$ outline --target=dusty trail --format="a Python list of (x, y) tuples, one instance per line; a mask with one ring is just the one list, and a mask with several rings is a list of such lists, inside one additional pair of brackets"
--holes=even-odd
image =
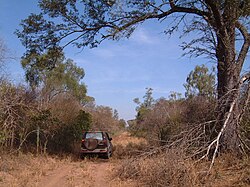
[(56, 169), (50, 173), (48, 173), (48, 176), (45, 176), (42, 181), (38, 186), (41, 187), (66, 187), (67, 185), (67, 179), (70, 174), (71, 169), (72, 171), (72, 166), (70, 165), (65, 165)]
[[(16, 158), (8, 158), (6, 155), (5, 160), (0, 160), (0, 187), (17, 187), (21, 186), (42, 187), (132, 187), (141, 186), (135, 181), (123, 181), (115, 175), (116, 171), (122, 164), (123, 160), (115, 156), (108, 160), (100, 158), (89, 158), (81, 160), (82, 159), (72, 160), (71, 156), (70, 158), (61, 159), (50, 157), (39, 157), (31, 155), (22, 155)], [(136, 143), (141, 142), (135, 138), (130, 137), (128, 133), (123, 133), (118, 136), (113, 137), (113, 143), (115, 146), (119, 146), (119, 144), (126, 145), (130, 143)]]
[(39, 183), (35, 186), (40, 187), (133, 187), (137, 186), (135, 183), (127, 181), (121, 181), (113, 176), (114, 168), (118, 166), (120, 161), (116, 161), (100, 159), (87, 159), (86, 160), (69, 163), (65, 163), (65, 165), (63, 165), (50, 172), (46, 175), (41, 178)]
[[(80, 160), (72, 162), (67, 162), (60, 165), (60, 166), (41, 178), (37, 186), (40, 187), (83, 187), (134, 187), (139, 185), (134, 181), (122, 181), (114, 177), (114, 170), (121, 164), (122, 160), (117, 159), (113, 158), (109, 159), (110, 160), (99, 158), (91, 158), (89, 159)], [(130, 137), (128, 133), (123, 133), (118, 136), (113, 137), (113, 143), (118, 146), (119, 144), (126, 145), (132, 142), (137, 143), (142, 142), (136, 138)]]
[(91, 174), (93, 182), (93, 186), (98, 187), (108, 187), (110, 182), (109, 183), (110, 177), (107, 175), (111, 172), (107, 171), (110, 169), (110, 164), (106, 162), (107, 163), (103, 162), (105, 163), (92, 163), (89, 167), (90, 172), (91, 170)]

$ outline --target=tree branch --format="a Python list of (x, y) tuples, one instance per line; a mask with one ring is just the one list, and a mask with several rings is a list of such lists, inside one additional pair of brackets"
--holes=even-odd
[(244, 42), (241, 48), (240, 52), (236, 61), (236, 62), (238, 65), (238, 72), (239, 74), (241, 70), (243, 65), (249, 49), (250, 43), (250, 32), (249, 34), (247, 30), (238, 20), (236, 23), (236, 27), (240, 32), (242, 35), (244, 39)]

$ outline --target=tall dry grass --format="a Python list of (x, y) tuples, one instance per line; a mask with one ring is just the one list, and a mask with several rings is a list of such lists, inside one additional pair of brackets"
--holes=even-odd
[(3, 187), (18, 187), (37, 186), (41, 178), (45, 176), (48, 172), (53, 170), (59, 167), (59, 165), (65, 161), (54, 158), (42, 156), (36, 156), (32, 154), (21, 154), (23, 153), (15, 154), (9, 154), (1, 152), (0, 155), (0, 186)]
[(177, 187), (181, 186), (186, 187), (222, 187), (229, 186), (227, 187), (236, 186), (243, 187), (250, 186), (250, 160), (247, 158), (238, 158), (235, 156), (230, 154), (226, 154), (219, 157), (216, 161), (212, 170), (208, 175), (209, 164), (210, 166), (210, 161), (195, 162), (197, 160), (188, 159), (184, 158), (182, 154), (177, 150), (168, 150), (166, 152), (145, 157), (136, 157), (124, 160), (122, 165), (118, 168), (116, 172), (116, 176), (123, 180), (132, 180), (137, 181), (148, 187), (161, 187), (172, 186)]
[(196, 184), (200, 184), (197, 174), (195, 172), (195, 167), (192, 162), (186, 161), (179, 155), (175, 152), (170, 151), (170, 152), (153, 155), (149, 157), (145, 157), (129, 159), (125, 161), (121, 167), (117, 170), (117, 174), (121, 179), (125, 180), (130, 179), (134, 180), (138, 180), (142, 182), (147, 186), (188, 186), (195, 186)]
[(143, 138), (139, 138), (131, 135), (131, 134), (127, 132), (123, 132), (118, 135), (116, 135), (113, 139), (114, 152), (113, 153), (113, 158), (117, 159), (121, 159), (134, 157), (139, 155), (149, 149), (149, 147), (147, 141)]

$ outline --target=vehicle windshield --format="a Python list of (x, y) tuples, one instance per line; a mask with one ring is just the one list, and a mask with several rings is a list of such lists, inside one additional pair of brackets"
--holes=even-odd
[(101, 140), (103, 140), (103, 136), (101, 132), (87, 132), (85, 136), (86, 139), (90, 139), (91, 138)]

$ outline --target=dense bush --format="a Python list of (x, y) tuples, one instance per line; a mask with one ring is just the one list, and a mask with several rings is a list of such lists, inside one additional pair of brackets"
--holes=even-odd
[[(157, 100), (151, 108), (147, 110), (147, 112), (140, 116), (140, 118), (134, 121), (130, 121), (130, 130), (133, 134), (138, 135), (144, 137), (149, 140), (149, 143), (153, 145), (163, 145), (167, 143), (180, 134), (184, 132), (188, 131), (205, 122), (210, 121), (214, 119), (215, 105), (214, 101), (205, 97), (200, 96), (196, 96), (191, 98), (174, 100), (170, 99), (161, 99)], [(206, 128), (212, 128), (212, 124), (206, 126)]]
[(91, 110), (81, 105), (81, 101), (77, 98), (68, 93), (61, 93), (48, 100), (47, 97), (42, 90), (33, 91), (26, 87), (13, 85), (10, 81), (3, 79), (0, 83), (0, 146), (6, 150), (15, 149), (29, 151), (56, 153), (59, 152), (71, 152), (75, 149), (75, 145), (80, 143), (82, 131), (96, 128), (106, 130), (113, 132), (122, 128), (124, 128), (124, 123), (113, 116), (112, 109), (104, 110), (105, 107), (94, 106)]

